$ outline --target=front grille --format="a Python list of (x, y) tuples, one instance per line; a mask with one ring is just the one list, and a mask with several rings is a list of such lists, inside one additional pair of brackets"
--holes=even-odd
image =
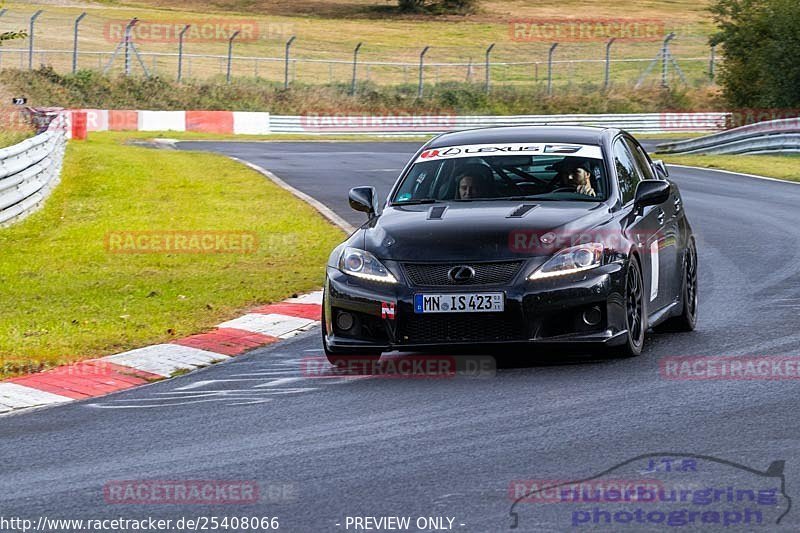
[(468, 313), (463, 314), (441, 314), (407, 315), (401, 323), (399, 339), (403, 343), (417, 344), (426, 343), (485, 341), (507, 341), (520, 340), (524, 338), (521, 326), (517, 320), (511, 319), (504, 313)]
[[(504, 262), (480, 263), (418, 263), (414, 264), (408, 263), (403, 265), (404, 270), (411, 283), (416, 286), (460, 286), (506, 284), (511, 282), (520, 269), (523, 261), (508, 261)], [(471, 266), (475, 271), (475, 275), (472, 280), (462, 283), (457, 283), (448, 278), (448, 273), (454, 266)]]

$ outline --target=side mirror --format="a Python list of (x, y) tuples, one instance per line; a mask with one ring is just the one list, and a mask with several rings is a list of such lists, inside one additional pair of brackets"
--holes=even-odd
[(349, 192), (349, 203), (352, 209), (367, 213), (370, 218), (374, 217), (377, 212), (377, 208), (375, 205), (376, 192), (374, 187), (370, 186), (353, 187)]
[(635, 211), (640, 212), (644, 207), (652, 205), (658, 205), (667, 201), (670, 193), (670, 182), (662, 180), (643, 180), (638, 185), (635, 193), (634, 206)]
[(668, 169), (662, 160), (655, 160), (651, 163), (656, 174), (660, 176), (662, 179), (666, 179), (669, 175)]

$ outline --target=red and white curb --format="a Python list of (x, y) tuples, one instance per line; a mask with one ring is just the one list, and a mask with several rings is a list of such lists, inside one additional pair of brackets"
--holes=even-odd
[(0, 415), (21, 410), (95, 397), (134, 387), (227, 360), (255, 348), (288, 339), (319, 324), (321, 316), (322, 290), (254, 309), (240, 317), (224, 322), (211, 331), (176, 340), (170, 343), (149, 346), (101, 358), (83, 361), (34, 374), (13, 378), (0, 382)]
[(266, 112), (184, 110), (178, 111), (128, 110), (71, 109), (72, 112), (85, 113), (87, 131), (181, 131), (226, 134), (249, 134), (254, 135), (271, 133), (270, 126), (270, 113)]

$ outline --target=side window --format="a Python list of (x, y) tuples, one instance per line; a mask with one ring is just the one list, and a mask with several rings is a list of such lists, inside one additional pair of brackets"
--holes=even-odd
[(433, 162), (425, 162), (414, 167), (404, 180), (397, 192), (393, 201), (407, 201), (413, 199), (427, 198), (433, 193), (436, 184), (438, 180), (441, 168), (441, 163)]
[(636, 187), (642, 178), (637, 168), (632, 155), (621, 139), (617, 139), (614, 144), (613, 149), (614, 162), (618, 178), (619, 186), (623, 204), (626, 204), (634, 198)]
[(644, 179), (656, 179), (647, 156), (639, 144), (625, 137), (625, 142), (630, 151), (631, 152), (643, 178)]

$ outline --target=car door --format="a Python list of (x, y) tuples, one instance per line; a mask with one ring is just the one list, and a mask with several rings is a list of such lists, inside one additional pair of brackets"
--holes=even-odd
[(612, 146), (614, 162), (623, 209), (626, 215), (623, 221), (627, 238), (638, 244), (642, 266), (643, 283), (646, 288), (645, 297), (649, 314), (663, 307), (665, 299), (664, 282), (661, 275), (660, 252), (660, 241), (663, 237), (662, 232), (664, 216), (662, 216), (661, 206), (647, 206), (639, 217), (633, 214), (633, 205), (636, 189), (644, 176), (623, 136), (621, 136), (616, 138)]
[[(681, 257), (678, 251), (680, 247), (679, 217), (682, 208), (679, 194), (675, 185), (670, 183), (670, 196), (662, 205), (656, 206), (657, 220), (660, 226), (658, 246), (659, 282), (659, 291), (661, 298), (657, 299), (657, 309), (676, 301), (681, 288), (682, 277), (676, 274), (679, 270)], [(645, 151), (635, 139), (626, 136), (625, 140), (644, 179), (661, 179), (654, 171), (650, 160)]]

